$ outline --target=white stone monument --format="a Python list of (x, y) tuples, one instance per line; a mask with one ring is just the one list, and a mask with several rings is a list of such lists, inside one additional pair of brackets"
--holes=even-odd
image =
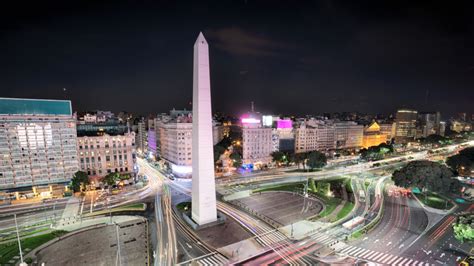
[(214, 167), (212, 118), (211, 105), (210, 80), (209, 59), (209, 53), (208, 44), (201, 32), (194, 45), (193, 89), (193, 119), (192, 142), (192, 218), (199, 226), (217, 221)]

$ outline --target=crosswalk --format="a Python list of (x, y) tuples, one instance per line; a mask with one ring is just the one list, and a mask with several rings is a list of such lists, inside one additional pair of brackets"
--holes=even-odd
[(263, 246), (267, 246), (271, 245), (287, 240), (287, 238), (284, 234), (277, 230), (269, 230), (268, 232), (260, 234), (256, 236), (255, 237), (256, 241), (260, 243)]
[(318, 243), (330, 247), (340, 254), (344, 254), (353, 257), (385, 265), (416, 266), (426, 266), (430, 265), (429, 263), (421, 262), (414, 259), (407, 258), (402, 256), (398, 256), (390, 254), (348, 245), (343, 242), (337, 240), (326, 234), (322, 233), (316, 233), (311, 237)]
[(193, 265), (195, 262), (197, 265), (201, 265), (205, 266), (210, 265), (208, 266), (223, 265), (227, 265), (228, 263), (228, 259), (225, 258), (222, 254), (218, 253), (212, 253), (207, 256), (200, 259), (194, 262), (193, 261)]
[(361, 259), (386, 265), (414, 266), (429, 265), (429, 263), (422, 262), (412, 259), (401, 256), (398, 256), (386, 253), (374, 251), (354, 246), (347, 245), (335, 247), (336, 252), (344, 254)]

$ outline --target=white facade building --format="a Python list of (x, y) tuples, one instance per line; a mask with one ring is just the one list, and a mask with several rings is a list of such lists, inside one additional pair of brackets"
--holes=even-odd
[(356, 149), (362, 146), (363, 135), (364, 125), (359, 125), (355, 122), (351, 121), (335, 121), (334, 124), (335, 128), (336, 148), (341, 149)]
[(274, 150), (274, 144), (272, 134), (272, 128), (268, 127), (262, 127), (260, 121), (257, 123), (247, 123), (242, 125), (242, 152), (243, 150), (242, 158), (243, 164), (251, 164), (258, 167), (271, 163), (272, 159), (271, 154)]
[(111, 136), (106, 134), (99, 136), (86, 136), (78, 137), (77, 148), (79, 159), (79, 166), (81, 170), (92, 176), (103, 176), (113, 172), (123, 173), (132, 172), (133, 168), (135, 151), (135, 133), (131, 132), (124, 135)]
[(336, 144), (335, 127), (333, 121), (325, 120), (320, 120), (310, 119), (303, 122), (296, 128), (295, 133), (295, 152), (300, 153), (312, 151), (316, 150), (321, 151), (325, 151), (332, 150), (336, 149)]
[(69, 182), (74, 174), (78, 169), (78, 164), (76, 146), (76, 125), (72, 114), (71, 101), (0, 98), (0, 189), (15, 188), (51, 184), (57, 184)]

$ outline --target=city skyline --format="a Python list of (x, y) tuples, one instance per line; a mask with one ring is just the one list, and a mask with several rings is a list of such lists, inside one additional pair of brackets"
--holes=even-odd
[(385, 265), (404, 266), (427, 265), (474, 265), (474, 89), (474, 40), (473, 1), (461, 0), (454, 3), (382, 1), (353, 2), (340, 0), (306, 1), (263, 0), (203, 1), (48, 1), (4, 3), (0, 12), (0, 232), (0, 265)]
[[(53, 1), (36, 7), (40, 12), (27, 11), (19, 6), (11, 6), (11, 12), (4, 17), (3, 37), (10, 41), (0, 44), (2, 57), (0, 82), (1, 94), (6, 97), (71, 99), (75, 110), (105, 109), (117, 112), (123, 110), (143, 114), (164, 112), (174, 107), (191, 109), (192, 64), (190, 43), (201, 29), (211, 42), (211, 80), (217, 90), (213, 92), (213, 110), (239, 115), (248, 110), (249, 102), (253, 100), (261, 113), (279, 113), (300, 115), (340, 111), (356, 111), (366, 113), (393, 113), (402, 107), (439, 111), (447, 116), (460, 112), (472, 112), (470, 100), (473, 96), (472, 60), (474, 53), (467, 48), (472, 42), (472, 26), (468, 22), (470, 2), (462, 2), (457, 6), (442, 6), (432, 3), (427, 6), (415, 3), (410, 7), (376, 3), (365, 4), (363, 9), (341, 2), (323, 2), (319, 4), (274, 2), (269, 6), (263, 2), (237, 1), (227, 5), (216, 3), (209, 7), (173, 5), (169, 3), (125, 3), (111, 7), (106, 3), (74, 6)], [(190, 12), (194, 7), (202, 11), (199, 16)], [(157, 52), (163, 49), (169, 50), (166, 54)], [(289, 18), (284, 22), (280, 20), (281, 16)]]

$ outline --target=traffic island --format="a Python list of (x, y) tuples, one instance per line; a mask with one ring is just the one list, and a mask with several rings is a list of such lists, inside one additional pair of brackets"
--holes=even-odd
[(182, 217), (189, 226), (195, 230), (195, 231), (225, 223), (226, 219), (226, 216), (222, 213), (218, 211), (217, 212), (217, 220), (213, 222), (202, 225), (197, 224), (192, 218), (192, 214), (191, 211), (192, 209), (191, 202), (182, 202), (176, 205), (176, 209), (181, 213)]
[(252, 234), (246, 230), (235, 220), (218, 211), (217, 213), (221, 218), (215, 222), (201, 226), (197, 225), (191, 218), (191, 202), (182, 202), (175, 206), (178, 214), (180, 215), (187, 225), (193, 229), (192, 232), (204, 243), (215, 248), (223, 247), (252, 237)]

